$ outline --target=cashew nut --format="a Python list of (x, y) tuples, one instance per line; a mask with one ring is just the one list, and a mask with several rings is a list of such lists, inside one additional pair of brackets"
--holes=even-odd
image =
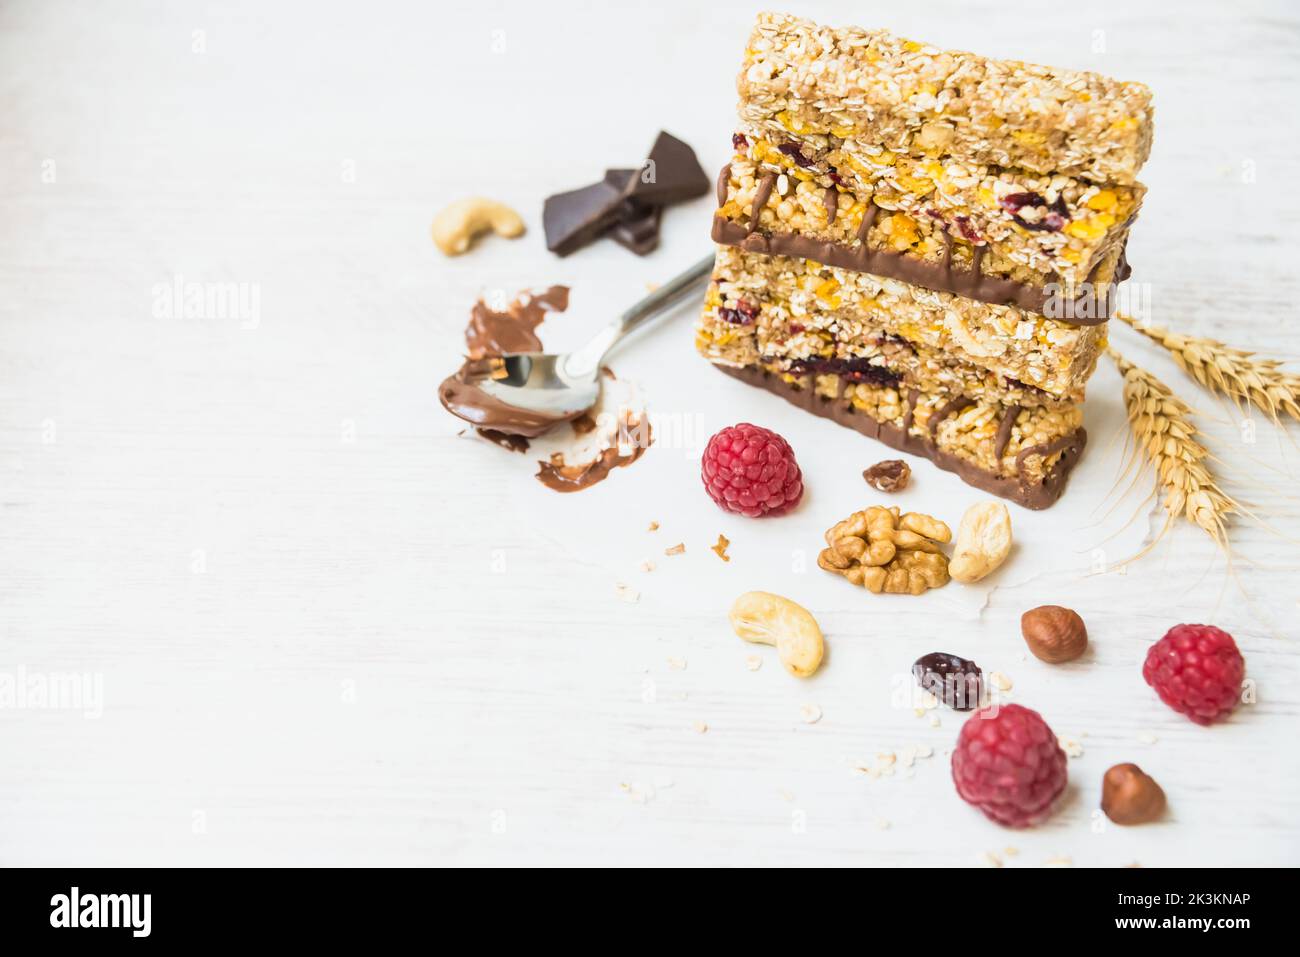
[(987, 576), (1004, 562), (1010, 551), (1012, 540), (1009, 512), (1004, 504), (989, 500), (972, 505), (963, 516), (958, 532), (953, 556), (949, 564), (949, 574), (955, 580), (965, 583), (973, 583)]
[(489, 230), (507, 238), (514, 238), (523, 234), (525, 228), (521, 217), (511, 208), (495, 201), (479, 197), (460, 200), (446, 207), (435, 216), (432, 226), (432, 238), (440, 250), (450, 257), (466, 252), (475, 238)]
[(782, 664), (790, 673), (798, 677), (810, 677), (821, 664), (824, 653), (824, 640), (817, 622), (808, 611), (796, 603), (779, 595), (757, 591), (743, 594), (733, 604), (728, 617), (737, 636), (749, 642), (775, 646)]

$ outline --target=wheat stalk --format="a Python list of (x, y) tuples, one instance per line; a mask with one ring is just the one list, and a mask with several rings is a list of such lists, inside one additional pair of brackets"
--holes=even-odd
[(1161, 327), (1138, 322), (1128, 315), (1118, 314), (1117, 318), (1167, 349), (1179, 366), (1210, 392), (1226, 395), (1236, 404), (1251, 403), (1267, 414), (1276, 425), (1283, 413), (1300, 422), (1300, 375), (1282, 368), (1277, 360), (1260, 357), (1254, 353), (1232, 347), (1212, 338), (1182, 335)]
[(1113, 349), (1106, 350), (1124, 378), (1123, 395), (1131, 431), (1138, 446), (1155, 466), (1159, 487), (1165, 494), (1163, 505), (1171, 522), (1181, 515), (1205, 531), (1222, 548), (1227, 549), (1226, 515), (1242, 511), (1237, 503), (1219, 488), (1207, 464), (1211, 454), (1197, 438), (1198, 431), (1191, 421), (1191, 409), (1154, 375), (1130, 362)]

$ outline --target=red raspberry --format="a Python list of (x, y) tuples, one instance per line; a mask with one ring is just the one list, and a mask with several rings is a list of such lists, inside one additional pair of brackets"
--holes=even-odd
[(1238, 703), (1245, 668), (1244, 659), (1231, 635), (1215, 627), (1206, 625), (1180, 624), (1172, 628), (1149, 650), (1143, 668), (1143, 677), (1167, 705), (1199, 724), (1208, 725), (1228, 715)]
[(747, 423), (722, 429), (709, 440), (702, 459), (702, 478), (709, 496), (723, 509), (753, 517), (782, 514), (796, 506), (803, 495), (802, 475), (791, 447), (783, 438), (770, 430)]
[(1067, 781), (1066, 756), (1055, 735), (1037, 712), (1015, 704), (986, 707), (972, 715), (963, 725), (952, 761), (953, 778), (959, 795), (995, 821), (1006, 826), (1019, 827), (1036, 824), (1047, 816), (1053, 803), (1065, 789)]

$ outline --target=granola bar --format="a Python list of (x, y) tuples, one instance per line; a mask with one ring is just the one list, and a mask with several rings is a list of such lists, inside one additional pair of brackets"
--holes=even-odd
[(894, 448), (931, 459), (938, 467), (954, 472), (967, 483), (1034, 509), (1048, 508), (1057, 499), (1087, 440), (1079, 407), (1025, 408), (867, 382), (856, 382), (835, 374), (797, 375), (755, 364), (741, 367), (718, 365), (720, 370), (747, 383), (764, 388), (809, 411), (877, 439)]
[(972, 162), (1082, 178), (1103, 183), (1131, 185), (1149, 153), (1153, 122), (1150, 90), (1144, 84), (1118, 81), (1098, 74), (987, 58), (960, 51), (946, 51), (879, 30), (824, 27), (790, 15), (764, 12), (757, 19), (737, 82), (742, 122), (758, 126), (772, 123), (846, 141), (852, 151), (858, 143), (916, 156), (948, 156)]
[(1015, 404), (1025, 407), (1061, 407), (1083, 401), (1083, 387), (1062, 398), (961, 359), (956, 355), (914, 343), (880, 328), (851, 335), (833, 313), (802, 314), (796, 321), (788, 302), (771, 297), (745, 301), (744, 310), (724, 307), (722, 296), (715, 286), (697, 328), (698, 351), (715, 363), (739, 366), (757, 363), (792, 374), (835, 373), (852, 380), (919, 388), (924, 392), (963, 395), (981, 401)]
[(710, 358), (745, 365), (760, 354), (758, 316), (766, 308), (769, 325), (788, 332), (791, 322), (823, 339), (844, 344), (846, 356), (883, 336), (896, 337), (931, 356), (940, 353), (1006, 380), (1007, 388), (1045, 392), (1044, 399), (1073, 401), (1080, 395), (1106, 342), (1106, 325), (1077, 326), (1053, 320), (1009, 306), (992, 305), (798, 257), (774, 256), (723, 246), (718, 249), (713, 280), (697, 335), (700, 351)]
[(834, 147), (811, 152), (800, 138), (777, 145), (752, 133), (732, 138), (740, 150), (718, 179), (719, 216), (732, 226), (724, 227), (736, 239), (748, 233), (787, 234), (836, 244), (844, 265), (857, 264), (904, 279), (923, 274), (934, 287), (994, 302), (1012, 301), (1056, 317), (1107, 318), (1106, 310), (1061, 309), (1062, 301), (1109, 291), (1106, 284), (1120, 279), (1114, 269), (1144, 194), (1144, 187), (1104, 187), (1064, 177), (1040, 177), (897, 155), (887, 151), (847, 154)]

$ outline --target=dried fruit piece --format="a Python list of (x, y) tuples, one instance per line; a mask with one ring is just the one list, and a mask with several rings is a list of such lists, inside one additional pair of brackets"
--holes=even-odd
[(1019, 705), (1005, 704), (977, 710), (963, 725), (952, 760), (953, 777), (959, 795), (997, 823), (1015, 827), (1035, 825), (1049, 814), (1053, 804), (1065, 789), (1068, 778), (1066, 754), (1060, 747), (1056, 736), (1037, 712)]
[(908, 484), (911, 472), (910, 467), (905, 461), (896, 459), (878, 462), (863, 472), (863, 478), (870, 485), (880, 491), (890, 493), (903, 490)]
[(975, 662), (947, 653), (934, 652), (923, 656), (914, 663), (912, 671), (920, 687), (957, 711), (969, 711), (979, 706), (982, 694), (982, 671)]
[(743, 594), (734, 603), (729, 613), (729, 619), (736, 634), (746, 641), (775, 646), (783, 666), (792, 674), (799, 677), (809, 677), (819, 668), (824, 654), (824, 640), (817, 622), (807, 610), (791, 600), (771, 593), (754, 591)]
[(1075, 660), (1083, 654), (1087, 646), (1087, 629), (1082, 619), (1074, 610), (1054, 605), (1045, 605), (1030, 610), (1024, 613), (1021, 620), (1022, 634), (1031, 652), (1042, 661), (1054, 664)]
[(1134, 763), (1123, 763), (1111, 767), (1104, 776), (1101, 803), (1103, 811), (1113, 822), (1123, 825), (1136, 825), (1156, 820), (1163, 812), (1166, 805), (1166, 796), (1157, 782)]
[(850, 516), (827, 531), (824, 537), (829, 546), (819, 554), (817, 565), (875, 593), (907, 593), (918, 595), (930, 588), (940, 587), (948, 582), (948, 560), (939, 546), (951, 540), (951, 531), (944, 523), (927, 515), (909, 512), (900, 516), (899, 509), (874, 506)]
[(965, 583), (977, 582), (992, 572), (1004, 562), (1010, 551), (1012, 538), (1009, 512), (1003, 503), (990, 500), (972, 505), (964, 515), (958, 531), (953, 556), (949, 564), (949, 573), (953, 579)]
[(711, 548), (719, 558), (726, 562), (731, 561), (726, 551), (731, 541), (723, 535), (719, 534), (717, 542)]
[(1150, 649), (1143, 667), (1143, 676), (1167, 705), (1199, 724), (1208, 725), (1228, 715), (1238, 704), (1245, 667), (1244, 660), (1231, 635), (1213, 626), (1182, 624), (1174, 627)]

